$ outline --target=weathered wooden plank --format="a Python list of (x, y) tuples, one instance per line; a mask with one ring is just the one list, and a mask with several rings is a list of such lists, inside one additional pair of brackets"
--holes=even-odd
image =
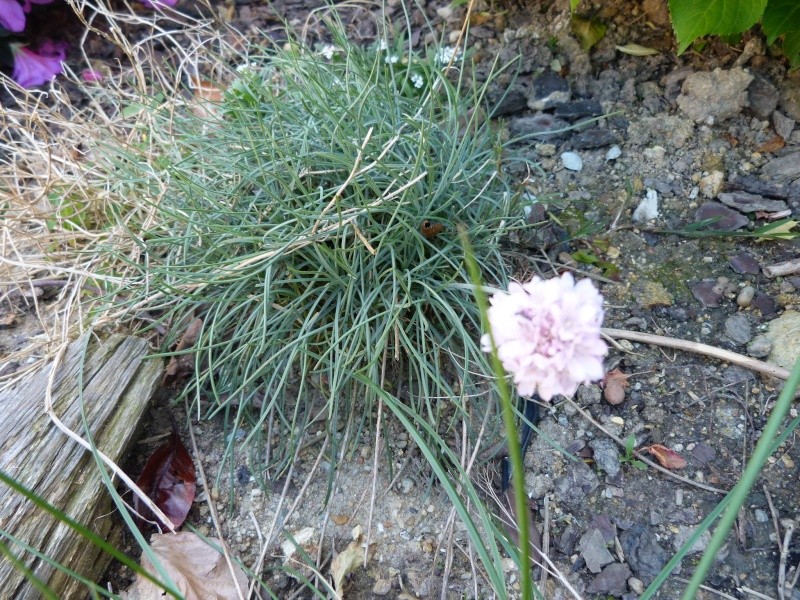
[[(44, 412), (45, 392), (52, 365), (48, 366), (0, 396), (0, 469), (105, 539), (113, 540), (119, 528), (113, 526), (112, 505), (91, 454), (59, 430)], [(78, 384), (81, 369), (83, 373), (83, 403), (89, 429), (97, 447), (116, 462), (121, 460), (133, 440), (149, 401), (162, 375), (163, 365), (160, 360), (143, 360), (148, 352), (146, 340), (117, 334), (103, 342), (90, 344), (83, 361), (84, 340), (77, 340), (68, 348), (54, 378), (53, 410), (69, 428), (85, 435)], [(83, 538), (4, 485), (0, 483), (0, 527), (60, 563), (94, 581), (101, 576), (109, 560)], [(25, 553), (21, 556), (29, 568), (56, 591), (61, 599), (85, 597), (85, 588), (40, 559)], [(0, 558), (0, 594), (2, 598), (33, 599), (41, 596), (7, 560)], [(10, 545), (19, 557), (20, 548)]]

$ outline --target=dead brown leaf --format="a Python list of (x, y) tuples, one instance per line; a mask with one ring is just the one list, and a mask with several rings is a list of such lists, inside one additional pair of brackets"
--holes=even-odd
[(341, 526), (346, 525), (351, 518), (347, 515), (335, 514), (337, 515), (331, 515), (331, 519), (336, 525)]
[(687, 461), (676, 452), (660, 444), (653, 444), (648, 447), (642, 449), (646, 450), (655, 457), (662, 466), (668, 469), (680, 469), (687, 466)]
[(334, 557), (331, 563), (330, 572), (333, 579), (335, 590), (339, 598), (343, 598), (343, 589), (345, 578), (360, 565), (362, 565), (372, 557), (376, 548), (376, 544), (370, 544), (368, 549), (365, 547), (361, 527), (357, 526), (353, 531), (353, 541), (341, 552)]
[(493, 18), (493, 13), (486, 11), (481, 12), (475, 12), (470, 15), (470, 25), (475, 26), (479, 26), (487, 22)]
[(764, 153), (772, 153), (776, 152), (781, 149), (786, 145), (785, 140), (779, 136), (775, 136), (757, 148), (757, 152)]
[[(194, 370), (195, 359), (192, 353), (175, 355), (171, 357), (164, 374), (163, 383), (165, 385), (173, 384), (179, 382), (190, 375)], [(197, 318), (190, 322), (179, 341), (174, 352), (181, 352), (194, 346), (197, 342), (200, 336), (203, 325), (202, 319)]]
[(0, 328), (8, 328), (14, 325), (16, 321), (16, 314), (13, 312), (9, 312), (0, 314)]
[(730, 133), (726, 131), (722, 136), (731, 146), (735, 148), (739, 143), (738, 139)]
[[(154, 534), (151, 539), (151, 546), (158, 559), (186, 600), (236, 600), (240, 598), (232, 575), (222, 554), (192, 532)], [(164, 590), (138, 574), (135, 582), (123, 596), (128, 600), (163, 600), (166, 596)], [(239, 567), (234, 566), (236, 582), (245, 597), (249, 583), (245, 574)], [(144, 553), (140, 562), (143, 568), (158, 577), (157, 571)], [(210, 537), (210, 542), (218, 544), (218, 540)]]

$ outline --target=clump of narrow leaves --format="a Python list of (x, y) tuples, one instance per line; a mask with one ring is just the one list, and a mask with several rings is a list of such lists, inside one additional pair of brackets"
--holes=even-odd
[[(223, 101), (200, 115), (190, 110), (152, 110), (155, 134), (145, 151), (107, 149), (119, 191), (152, 205), (152, 218), (140, 230), (130, 226), (140, 257), (117, 297), (132, 306), (131, 318), (146, 314), (176, 333), (163, 346), (170, 349), (190, 321), (202, 319), (202, 329), (192, 342), (194, 377), (186, 389), (206, 417), (223, 413), (235, 427), (244, 427), (249, 441), (258, 440), (271, 421), (285, 433), (270, 457), (286, 465), (310, 421), (321, 413), (335, 445), (346, 423), (363, 432), (379, 395), (388, 392), (441, 429), (463, 412), (462, 398), (474, 394), (473, 404), (490, 401), (476, 387), (490, 371), (478, 343), (478, 319), (457, 230), (464, 228), (488, 284), (505, 287), (508, 278), (498, 243), (512, 228), (522, 226), (522, 210), (500, 166), (503, 148), (497, 133), (480, 118), (480, 88), (468, 92), (435, 59), (435, 51), (394, 63), (382, 52), (354, 47), (342, 37), (334, 40), (341, 51), (329, 58), (297, 43), (254, 57), (225, 89)], [(412, 94), (408, 82), (422, 71), (430, 87)]]

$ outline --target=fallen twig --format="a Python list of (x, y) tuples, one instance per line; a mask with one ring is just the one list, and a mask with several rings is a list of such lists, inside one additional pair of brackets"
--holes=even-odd
[(733, 352), (705, 344), (660, 335), (609, 328), (603, 328), (601, 332), (614, 339), (623, 339), (687, 351), (711, 357), (743, 367), (756, 372), (784, 380), (788, 379), (789, 371), (781, 367)]

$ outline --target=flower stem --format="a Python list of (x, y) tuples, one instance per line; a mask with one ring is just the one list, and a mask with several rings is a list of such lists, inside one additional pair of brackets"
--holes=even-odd
[(488, 300), (481, 282), (481, 275), (473, 254), (469, 241), (464, 230), (459, 227), (459, 233), (464, 250), (468, 271), (473, 284), (476, 301), (480, 311), (483, 330), (488, 331), (491, 342), (491, 365), (496, 379), (506, 434), (513, 481), (516, 513), (518, 519), (520, 586), (523, 600), (531, 600), (532, 594), (529, 531), (527, 498), (525, 493), (524, 466), (514, 413), (515, 413), (510, 390), (502, 364), (498, 356), (496, 347), (487, 318)]

